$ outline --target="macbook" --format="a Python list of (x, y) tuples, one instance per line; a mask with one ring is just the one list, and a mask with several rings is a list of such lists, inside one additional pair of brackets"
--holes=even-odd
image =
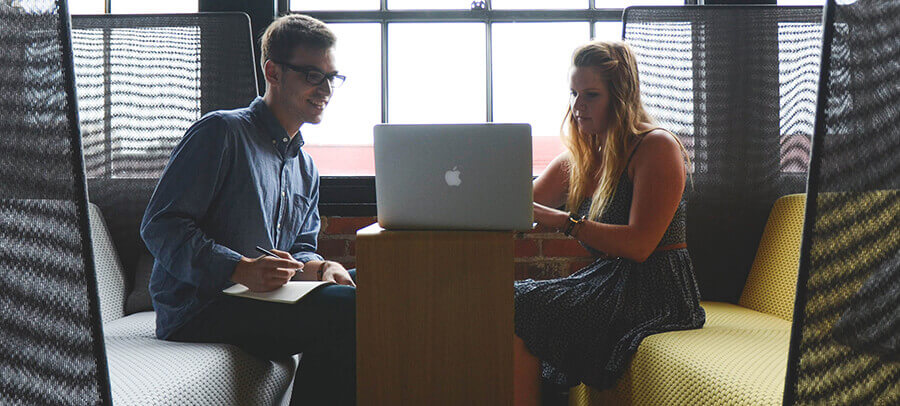
[(486, 124), (383, 124), (374, 126), (375, 173), (377, 213), (379, 225), (386, 229), (503, 230), (530, 230), (533, 224), (532, 169), (532, 152), (531, 129), (528, 124)]

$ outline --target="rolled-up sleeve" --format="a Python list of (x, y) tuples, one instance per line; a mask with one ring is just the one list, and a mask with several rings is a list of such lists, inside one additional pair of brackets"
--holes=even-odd
[(221, 290), (227, 285), (235, 267), (242, 256), (233, 250), (217, 243), (202, 231), (200, 224), (211, 203), (221, 188), (231, 163), (228, 130), (223, 119), (214, 114), (205, 117), (190, 127), (173, 153), (150, 200), (141, 223), (141, 236), (153, 256), (168, 273), (178, 280), (208, 292)]
[(304, 217), (297, 236), (290, 250), (293, 257), (298, 261), (304, 263), (314, 260), (323, 260), (322, 256), (316, 253), (317, 247), (317, 240), (320, 229), (321, 222), (318, 210), (319, 196), (319, 175), (316, 169), (311, 166), (310, 171), (311, 179), (309, 191), (308, 190), (309, 203), (307, 212)]

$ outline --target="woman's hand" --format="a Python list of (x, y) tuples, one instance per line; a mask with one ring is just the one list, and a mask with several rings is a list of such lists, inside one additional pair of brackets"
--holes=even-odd
[(565, 228), (569, 214), (566, 212), (554, 209), (535, 202), (533, 203), (534, 213), (534, 220), (540, 225), (554, 229), (558, 231)]

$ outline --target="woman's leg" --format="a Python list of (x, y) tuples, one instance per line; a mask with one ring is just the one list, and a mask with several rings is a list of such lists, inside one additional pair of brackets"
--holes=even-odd
[(540, 404), (540, 360), (529, 352), (522, 339), (514, 335), (514, 406), (535, 406)]

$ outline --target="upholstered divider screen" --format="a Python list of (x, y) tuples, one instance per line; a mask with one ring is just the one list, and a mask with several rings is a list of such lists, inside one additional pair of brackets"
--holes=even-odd
[(77, 116), (68, 15), (65, 1), (30, 1), (0, 2), (0, 162), (0, 404), (81, 405), (111, 404), (110, 393), (89, 230), (84, 168)]
[(896, 0), (829, 1), (826, 13), (821, 77), (809, 180), (809, 187), (788, 373), (785, 389), (785, 404), (900, 405), (900, 1)]
[(146, 267), (149, 254), (140, 238), (138, 229), (143, 212), (172, 150), (192, 123), (209, 111), (245, 107), (258, 95), (249, 16), (242, 13), (199, 13), (163, 15), (104, 15), (72, 17), (75, 64), (90, 200), (101, 208), (127, 273), (133, 276), (140, 260)]
[(687, 148), (693, 163), (688, 188), (687, 238), (703, 299), (736, 303), (748, 274), (769, 212), (775, 200), (784, 195), (804, 192), (815, 108), (815, 98), (821, 42), (821, 7), (741, 6), (682, 6), (678, 7), (630, 7), (624, 13), (624, 37), (636, 53), (640, 75), (642, 99), (659, 125), (679, 135)]

